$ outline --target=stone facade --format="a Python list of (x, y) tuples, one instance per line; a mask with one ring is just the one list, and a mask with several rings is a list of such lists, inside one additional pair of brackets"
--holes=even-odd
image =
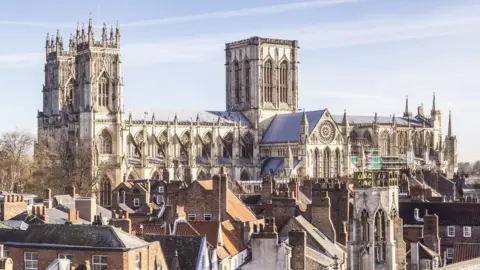
[[(405, 261), (405, 245), (403, 238), (402, 222), (398, 215), (398, 173), (394, 172), (387, 173), (381, 172), (358, 172), (355, 176), (355, 194), (353, 212), (350, 221), (350, 229), (348, 246), (349, 254), (348, 270), (367, 270), (382, 269), (399, 270), (403, 269)], [(399, 242), (403, 242), (402, 246)]]
[[(184, 179), (187, 175), (192, 180), (205, 179), (208, 174), (218, 173), (221, 166), (225, 166), (233, 180), (254, 180), (272, 172), (280, 175), (291, 174), (308, 175), (317, 178), (329, 178), (351, 175), (356, 169), (360, 145), (366, 149), (368, 164), (370, 156), (383, 158), (394, 166), (436, 164), (449, 175), (456, 171), (457, 154), (456, 139), (451, 130), (451, 117), (448, 136), (442, 140), (441, 112), (435, 108), (435, 97), (430, 114), (423, 112), (423, 105), (419, 107), (414, 117), (408, 108), (408, 99), (403, 117), (397, 117), (341, 115), (333, 115), (327, 109), (298, 113), (299, 79), (298, 73), (299, 57), (299, 41), (260, 38), (256, 37), (226, 44), (226, 111), (171, 112), (161, 111), (125, 111), (123, 104), (122, 58), (120, 51), (120, 27), (108, 31), (105, 24), (99, 41), (94, 36), (92, 19), (86, 28), (78, 28), (66, 47), (58, 31), (55, 38), (48, 36), (46, 42), (45, 83), (43, 89), (43, 108), (38, 114), (38, 134), (43, 138), (42, 143), (54, 144), (60, 142), (74, 153), (82, 145), (91, 156), (93, 172), (101, 163), (110, 164), (107, 172), (102, 172), (101, 194), (110, 194), (111, 189), (126, 179), (162, 179), (167, 175), (174, 180)], [(102, 205), (111, 206), (111, 199), (102, 197), (98, 198)]]

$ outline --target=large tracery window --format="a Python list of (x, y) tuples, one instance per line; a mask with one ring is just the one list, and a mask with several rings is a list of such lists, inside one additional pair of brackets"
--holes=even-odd
[(209, 158), (211, 155), (212, 139), (212, 136), (210, 132), (208, 132), (204, 137), (202, 141), (203, 145), (202, 146), (202, 157), (204, 157)]
[(319, 168), (320, 166), (320, 158), (318, 149), (315, 149), (314, 153), (313, 154), (313, 175), (315, 178), (319, 178), (320, 176)]
[(166, 156), (167, 146), (167, 131), (164, 131), (160, 136), (158, 140), (157, 147), (156, 155), (160, 157), (164, 157)]
[(232, 133), (228, 133), (223, 140), (223, 157), (231, 158), (232, 157), (233, 145), (233, 135)]
[(263, 76), (264, 92), (263, 97), (264, 95), (264, 102), (268, 102), (272, 103), (273, 101), (273, 96), (272, 85), (273, 77), (272, 62), (273, 61), (269, 60), (265, 62), (263, 69)]
[(287, 103), (288, 98), (287, 94), (288, 84), (288, 65), (286, 61), (283, 61), (280, 65), (280, 76), (279, 80), (280, 92), (280, 102), (285, 103)]
[(371, 134), (369, 131), (365, 131), (365, 133), (363, 135), (363, 141), (365, 146), (372, 146), (373, 144), (373, 142)]
[(340, 154), (340, 150), (337, 148), (335, 152), (334, 163), (334, 173), (333, 177), (338, 177), (340, 174), (340, 160), (341, 156)]
[(374, 232), (375, 238), (375, 258), (377, 262), (384, 262), (386, 259), (386, 240), (385, 236), (386, 228), (386, 220), (385, 211), (384, 213), (381, 209), (379, 210), (378, 210), (375, 216), (375, 234)]
[(329, 148), (326, 148), (323, 153), (323, 177), (326, 178), (330, 178), (331, 176), (331, 152)]
[(253, 156), (253, 136), (249, 133), (247, 133), (242, 139), (241, 156), (247, 158), (252, 158)]
[(361, 213), (361, 218), (360, 222), (361, 230), (361, 240), (364, 244), (365, 243), (369, 242), (370, 228), (370, 224), (368, 223), (368, 219), (369, 217), (368, 212), (364, 209)]
[(111, 204), (111, 184), (107, 176), (104, 176), (104, 177), (101, 182), (100, 187), (100, 204), (104, 206), (110, 206)]
[(245, 68), (244, 74), (245, 76), (245, 99), (246, 103), (250, 103), (250, 64), (248, 60), (246, 60), (244, 64)]
[(65, 97), (65, 105), (67, 108), (71, 108), (73, 105), (73, 101), (74, 83), (72, 79), (68, 84), (66, 88)]
[(99, 80), (98, 87), (98, 105), (102, 107), (108, 107), (109, 105), (109, 84), (108, 79), (104, 73)]
[(103, 130), (99, 137), (99, 142), (98, 147), (100, 154), (112, 154), (112, 139), (110, 135), (107, 130)]
[(240, 63), (236, 62), (234, 64), (234, 78), (235, 86), (234, 84), (235, 90), (235, 102), (237, 105), (240, 104), (241, 99), (240, 94), (241, 87), (240, 84), (240, 69), (239, 64)]
[(358, 144), (359, 142), (357, 133), (355, 131), (351, 131), (350, 135), (350, 139), (351, 151), (352, 156), (354, 155), (358, 155)]
[(388, 132), (387, 131), (383, 131), (381, 134), (380, 139), (380, 147), (381, 155), (384, 156), (389, 156), (390, 154), (390, 136)]

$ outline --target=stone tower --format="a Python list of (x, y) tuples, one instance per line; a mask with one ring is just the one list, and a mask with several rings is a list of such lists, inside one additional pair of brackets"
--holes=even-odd
[(227, 110), (234, 111), (242, 111), (256, 127), (262, 125), (263, 120), (270, 118), (278, 113), (296, 112), (298, 107), (298, 67), (299, 63), (298, 52), (299, 50), (298, 41), (262, 38), (258, 37), (251, 38), (226, 44), (226, 104)]
[[(94, 36), (94, 26), (90, 17), (87, 28), (78, 24), (75, 35), (70, 35), (69, 43), (64, 45), (63, 40), (58, 30), (56, 37), (50, 37), (47, 33), (46, 47), (45, 82), (43, 89), (43, 110), (38, 115), (38, 132), (45, 135), (50, 140), (60, 141), (63, 145), (63, 139), (67, 139), (70, 151), (78, 151), (81, 146), (91, 157), (91, 164), (94, 169), (99, 163), (120, 164), (121, 160), (123, 140), (121, 134), (123, 119), (123, 83), (120, 50), (120, 31), (119, 24), (108, 29), (104, 23), (101, 38), (97, 41)], [(119, 167), (118, 168), (110, 171), (103, 177), (114, 185), (118, 184), (114, 179), (122, 179)]]
[(370, 172), (355, 172), (355, 191), (354, 206), (352, 217), (349, 221), (350, 225), (348, 248), (348, 270), (373, 270), (380, 269), (397, 270), (404, 269), (405, 255), (405, 243), (403, 240), (402, 220), (398, 217), (398, 172), (384, 172), (380, 171)]

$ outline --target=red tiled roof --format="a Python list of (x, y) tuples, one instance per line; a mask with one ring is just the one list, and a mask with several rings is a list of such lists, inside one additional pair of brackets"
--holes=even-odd
[(204, 189), (209, 190), (213, 190), (213, 180), (200, 180), (202, 181), (197, 181)]
[(188, 221), (189, 224), (201, 235), (206, 235), (208, 244), (209, 244), (213, 247), (217, 247), (218, 246), (219, 238), (220, 222), (218, 221)]
[(454, 243), (454, 250), (453, 263), (457, 263), (462, 261), (466, 261), (472, 259), (474, 259), (480, 257), (480, 243)]
[(163, 235), (168, 235), (169, 233), (166, 224), (132, 224), (132, 230), (136, 231), (137, 235), (139, 235), (142, 233), (142, 229), (139, 227), (143, 225), (143, 234)]
[(251, 211), (234, 193), (229, 190), (227, 190), (227, 211), (230, 216), (235, 219), (239, 218), (244, 222), (257, 220), (256, 216), (251, 212)]
[(176, 228), (175, 235), (182, 236), (200, 236), (201, 234), (197, 231), (187, 222), (179, 222), (176, 224)]

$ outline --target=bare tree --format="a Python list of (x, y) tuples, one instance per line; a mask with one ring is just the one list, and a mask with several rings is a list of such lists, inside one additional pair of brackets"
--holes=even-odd
[(33, 179), (31, 178), (34, 166), (33, 160), (30, 155), (33, 147), (34, 139), (31, 135), (26, 132), (17, 130), (12, 132), (3, 133), (0, 138), (0, 188), (1, 190), (22, 192), (27, 183)]

